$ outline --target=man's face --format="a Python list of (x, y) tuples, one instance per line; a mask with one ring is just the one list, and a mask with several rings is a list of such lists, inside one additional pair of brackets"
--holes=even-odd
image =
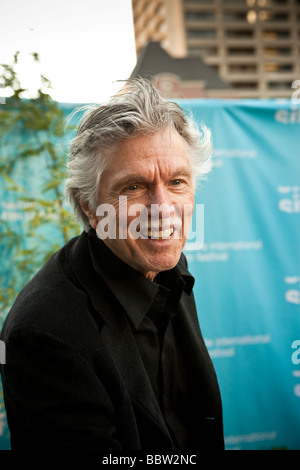
[[(116, 217), (116, 236), (104, 238), (105, 243), (115, 255), (148, 278), (153, 280), (157, 273), (173, 268), (178, 262), (186, 240), (191, 221), (194, 203), (193, 181), (190, 167), (186, 154), (185, 142), (175, 130), (169, 129), (147, 136), (138, 136), (123, 140), (109, 155), (109, 165), (102, 175), (98, 195), (98, 205), (108, 204), (113, 206)], [(104, 220), (104, 212), (101, 216), (94, 214), (89, 216), (91, 226), (96, 230), (98, 223)], [(181, 230), (176, 224), (177, 214), (182, 219), (183, 223)], [(125, 230), (126, 236), (120, 234), (119, 227), (125, 222)], [(132, 236), (132, 227), (136, 234)], [(138, 203), (142, 206), (132, 206)], [(137, 210), (144, 207), (144, 211)]]

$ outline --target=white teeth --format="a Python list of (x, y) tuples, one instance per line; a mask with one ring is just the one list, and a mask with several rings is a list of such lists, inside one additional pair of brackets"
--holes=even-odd
[(148, 237), (152, 239), (168, 239), (172, 235), (174, 231), (174, 227), (162, 231), (148, 230)]

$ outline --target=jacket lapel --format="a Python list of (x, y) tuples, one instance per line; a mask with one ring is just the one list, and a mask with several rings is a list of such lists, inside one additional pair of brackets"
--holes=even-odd
[(83, 234), (72, 247), (71, 260), (72, 267), (77, 279), (87, 293), (92, 305), (104, 322), (100, 330), (100, 336), (111, 355), (118, 371), (133, 403), (145, 417), (158, 427), (163, 434), (170, 442), (172, 448), (172, 440), (166, 425), (139, 353), (125, 312), (121, 306), (104, 283), (103, 280), (94, 269), (90, 255), (86, 238), (86, 234)]
[(174, 327), (178, 333), (177, 337), (180, 343), (181, 350), (183, 351), (185, 362), (188, 366), (188, 373), (192, 387), (193, 407), (195, 411), (195, 419), (221, 419), (222, 412), (219, 388), (214, 368), (203, 339), (199, 326), (197, 314), (193, 295), (189, 296), (183, 294), (180, 304), (180, 308), (176, 317)]
[(145, 369), (139, 353), (130, 327), (127, 320), (125, 314), (119, 315), (118, 322), (115, 317), (110, 323), (103, 326), (100, 335), (111, 352), (117, 367), (122, 377), (124, 383), (129, 393), (131, 400), (141, 413), (154, 424), (159, 427), (163, 434), (171, 440), (169, 433), (160, 409), (154, 393), (151, 386)]

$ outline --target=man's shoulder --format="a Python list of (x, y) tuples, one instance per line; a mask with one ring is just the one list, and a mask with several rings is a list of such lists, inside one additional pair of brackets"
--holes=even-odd
[(10, 334), (13, 331), (26, 328), (49, 329), (57, 323), (62, 321), (60, 317), (65, 317), (74, 310), (74, 308), (82, 303), (86, 302), (86, 295), (80, 287), (75, 275), (72, 271), (70, 260), (71, 252), (84, 236), (82, 235), (72, 239), (63, 247), (51, 256), (50, 258), (28, 283), (24, 287), (18, 295), (5, 321), (3, 331), (1, 336)]

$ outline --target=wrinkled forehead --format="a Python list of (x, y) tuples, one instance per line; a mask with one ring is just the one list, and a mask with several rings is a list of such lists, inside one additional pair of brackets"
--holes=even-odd
[(117, 179), (125, 183), (134, 180), (137, 182), (149, 182), (158, 178), (166, 179), (181, 174), (186, 177), (191, 177), (191, 170), (185, 144), (182, 138), (176, 133), (165, 132), (149, 135), (143, 135), (124, 140), (114, 147), (107, 156), (107, 166), (103, 176), (107, 175), (111, 178)]

